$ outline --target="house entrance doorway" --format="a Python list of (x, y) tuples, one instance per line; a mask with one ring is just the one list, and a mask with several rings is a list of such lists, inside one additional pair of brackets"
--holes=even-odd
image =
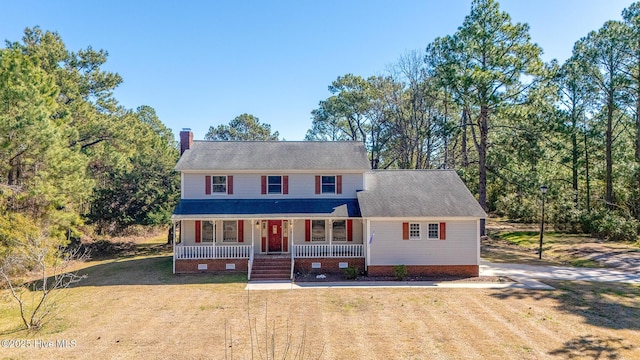
[(271, 253), (278, 252), (276, 253), (282, 252), (282, 220), (269, 220), (267, 225), (268, 237), (268, 252)]

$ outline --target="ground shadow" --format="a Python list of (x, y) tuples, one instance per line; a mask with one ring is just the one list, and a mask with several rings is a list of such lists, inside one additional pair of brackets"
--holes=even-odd
[(583, 317), (586, 323), (600, 327), (614, 329), (621, 329), (640, 330), (640, 286), (626, 283), (596, 283), (581, 281), (551, 281), (545, 280), (544, 282), (554, 287), (556, 290), (546, 290), (508, 289), (502, 290), (491, 295), (496, 298), (503, 299), (513, 298), (537, 301), (547, 299), (556, 300), (556, 310), (577, 315)]
[(575, 358), (584, 359), (588, 358), (593, 359), (620, 359), (620, 350), (633, 350), (633, 345), (625, 343), (625, 339), (619, 338), (607, 337), (605, 338), (591, 335), (580, 336), (569, 341), (563, 344), (561, 348), (549, 352), (550, 355), (559, 356), (566, 359), (573, 359)]

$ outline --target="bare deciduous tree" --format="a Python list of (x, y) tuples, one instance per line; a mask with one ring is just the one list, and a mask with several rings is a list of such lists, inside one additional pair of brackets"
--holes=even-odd
[(85, 278), (87, 275), (79, 275), (75, 272), (68, 271), (71, 264), (88, 258), (88, 254), (79, 248), (67, 249), (51, 245), (47, 234), (41, 233), (36, 237), (28, 237), (26, 242), (15, 244), (2, 261), (0, 268), (0, 276), (4, 281), (12, 297), (17, 303), (23, 325), (28, 329), (39, 328), (49, 320), (59, 304), (58, 290), (67, 288)]

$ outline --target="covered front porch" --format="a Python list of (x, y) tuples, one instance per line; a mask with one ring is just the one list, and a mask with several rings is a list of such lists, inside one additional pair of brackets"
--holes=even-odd
[[(364, 259), (363, 222), (357, 211), (349, 211), (353, 206), (349, 200), (337, 199), (333, 203), (306, 201), (307, 207), (313, 212), (301, 214), (299, 205), (292, 207), (296, 214), (265, 213), (263, 204), (244, 209), (242, 214), (179, 214), (180, 206), (172, 218), (174, 230), (174, 273), (186, 272), (247, 271), (250, 278), (254, 259), (258, 257), (285, 257), (290, 260), (293, 275), (295, 259)], [(319, 205), (325, 206), (323, 211), (318, 211)], [(234, 206), (226, 208), (233, 212)], [(214, 262), (225, 264), (213, 266)], [(237, 206), (237, 200), (230, 205)], [(218, 212), (224, 211), (217, 207)]]

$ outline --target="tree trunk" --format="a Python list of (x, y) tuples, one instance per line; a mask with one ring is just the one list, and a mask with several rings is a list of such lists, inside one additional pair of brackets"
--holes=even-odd
[[(635, 118), (636, 131), (635, 152), (636, 171), (635, 178), (636, 184), (635, 188), (633, 192), (636, 194), (634, 204), (634, 211), (636, 219), (640, 219), (640, 83), (637, 83), (636, 91)], [(640, 76), (637, 76), (636, 79), (640, 80)], [(638, 69), (638, 74), (640, 74), (640, 69)], [(640, 60), (638, 64), (640, 67)]]
[(590, 205), (590, 187), (589, 166), (589, 158), (588, 145), (587, 143), (588, 137), (586, 133), (584, 134), (585, 156), (585, 164), (586, 186), (586, 203), (587, 213), (590, 213), (591, 210)]
[(578, 205), (578, 157), (579, 155), (577, 135), (576, 131), (575, 122), (574, 123), (573, 130), (571, 140), (572, 138), (572, 186), (574, 193), (574, 205), (577, 209)]
[(469, 163), (467, 151), (467, 116), (469, 116), (466, 107), (463, 110), (461, 118), (461, 127), (462, 131), (461, 138), (462, 165), (463, 168), (468, 168)]
[(610, 91), (607, 101), (607, 126), (605, 134), (606, 150), (605, 159), (606, 163), (605, 178), (605, 199), (606, 207), (610, 209), (613, 208), (614, 200), (612, 180), (612, 152), (613, 130), (613, 116), (614, 100), (612, 91)]
[(485, 211), (488, 211), (487, 202), (486, 203), (487, 195), (486, 190), (487, 178), (486, 159), (488, 135), (488, 120), (489, 110), (486, 105), (481, 105), (480, 114), (480, 141), (478, 147), (479, 174), (478, 191), (478, 202)]

